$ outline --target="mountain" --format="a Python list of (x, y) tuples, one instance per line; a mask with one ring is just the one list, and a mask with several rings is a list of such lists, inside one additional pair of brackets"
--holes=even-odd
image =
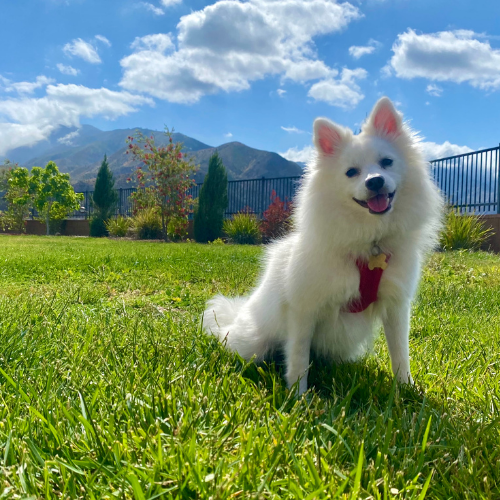
[[(125, 141), (128, 136), (133, 136), (138, 131), (147, 136), (154, 135), (156, 145), (164, 145), (169, 140), (164, 133), (148, 129), (121, 129), (109, 131), (102, 131), (90, 125), (84, 125), (79, 128), (61, 127), (46, 140), (31, 147), (18, 148), (9, 152), (8, 159), (30, 168), (35, 165), (44, 166), (50, 161), (55, 161), (61, 171), (69, 173), (76, 191), (92, 190), (97, 172), (104, 155), (107, 154), (110, 167), (114, 174), (117, 187), (130, 187), (126, 180), (139, 164), (132, 156), (126, 154), (127, 149)], [(195, 163), (200, 166), (195, 178), (198, 183), (202, 181), (208, 169), (209, 158), (217, 150), (228, 172), (228, 179), (235, 180), (265, 177), (269, 178), (301, 175), (302, 167), (296, 163), (289, 161), (275, 153), (254, 149), (238, 142), (227, 143), (215, 148), (180, 133), (173, 133), (173, 141), (183, 143), (183, 151), (191, 155)]]
[(255, 149), (238, 142), (231, 142), (218, 147), (200, 150), (193, 154), (196, 163), (200, 165), (200, 169), (197, 176), (200, 183), (208, 170), (209, 159), (216, 150), (221, 158), (227, 170), (229, 180), (251, 179), (264, 177), (269, 178), (277, 177), (300, 176), (302, 173), (302, 168), (295, 163), (287, 160), (278, 154), (273, 152), (269, 152)]

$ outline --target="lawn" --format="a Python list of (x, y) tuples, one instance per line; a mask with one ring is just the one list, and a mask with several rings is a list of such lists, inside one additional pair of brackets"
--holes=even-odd
[(205, 300), (215, 293), (244, 293), (254, 284), (262, 249), (257, 247), (197, 245), (55, 237), (0, 236), (0, 498), (247, 498), (414, 498), (455, 498), (500, 499), (500, 256), (483, 253), (435, 254), (428, 264), (412, 317), (411, 350), (415, 389), (394, 385), (384, 338), (376, 343), (375, 354), (356, 364), (329, 366), (315, 362), (310, 374), (311, 392), (299, 401), (290, 397), (281, 376), (283, 366), (245, 366), (200, 332), (200, 316)]

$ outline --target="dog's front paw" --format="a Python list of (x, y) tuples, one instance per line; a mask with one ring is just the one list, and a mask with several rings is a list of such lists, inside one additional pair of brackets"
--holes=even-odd
[(402, 374), (398, 373), (397, 375), (397, 379), (400, 384), (404, 384), (413, 386), (414, 385), (414, 381), (412, 377), (411, 373), (407, 372)]
[(293, 379), (292, 377), (287, 376), (287, 385), (290, 390), (294, 390), (296, 394), (297, 397), (299, 397), (306, 392), (307, 392), (307, 375), (306, 375), (299, 379), (299, 381), (297, 385), (297, 380), (298, 378)]

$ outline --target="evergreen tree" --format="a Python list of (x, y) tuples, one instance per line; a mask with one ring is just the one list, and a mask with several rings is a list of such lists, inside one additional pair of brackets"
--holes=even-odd
[(96, 179), (93, 196), (93, 204), (95, 212), (90, 224), (90, 236), (105, 236), (107, 233), (105, 222), (112, 217), (118, 198), (118, 194), (114, 188), (114, 182), (113, 175), (109, 167), (107, 160), (107, 156), (105, 155)]
[(227, 186), (227, 173), (222, 161), (217, 152), (210, 157), (208, 172), (205, 178), (200, 192), (198, 208), (194, 218), (194, 233), (196, 241), (201, 242), (213, 241), (221, 236), (224, 217), (224, 213), (228, 205)]

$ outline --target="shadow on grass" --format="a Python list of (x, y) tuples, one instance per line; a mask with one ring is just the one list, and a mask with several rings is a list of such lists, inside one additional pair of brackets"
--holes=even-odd
[[(437, 409), (442, 409), (443, 402), (430, 400), (423, 390), (418, 385), (414, 386), (396, 384), (393, 374), (387, 371), (374, 356), (366, 357), (359, 361), (351, 363), (340, 363), (321, 357), (316, 356), (311, 353), (311, 362), (308, 377), (308, 385), (309, 393), (313, 393), (326, 402), (336, 405), (349, 399), (349, 412), (363, 411), (371, 408), (383, 412), (392, 405), (396, 396), (399, 403), (415, 406), (427, 404)], [(272, 359), (259, 363), (246, 363), (239, 357), (239, 366), (242, 370), (242, 376), (270, 392), (288, 393), (285, 380), (286, 367), (284, 357), (281, 353), (277, 353)], [(278, 403), (285, 399), (277, 398)]]

